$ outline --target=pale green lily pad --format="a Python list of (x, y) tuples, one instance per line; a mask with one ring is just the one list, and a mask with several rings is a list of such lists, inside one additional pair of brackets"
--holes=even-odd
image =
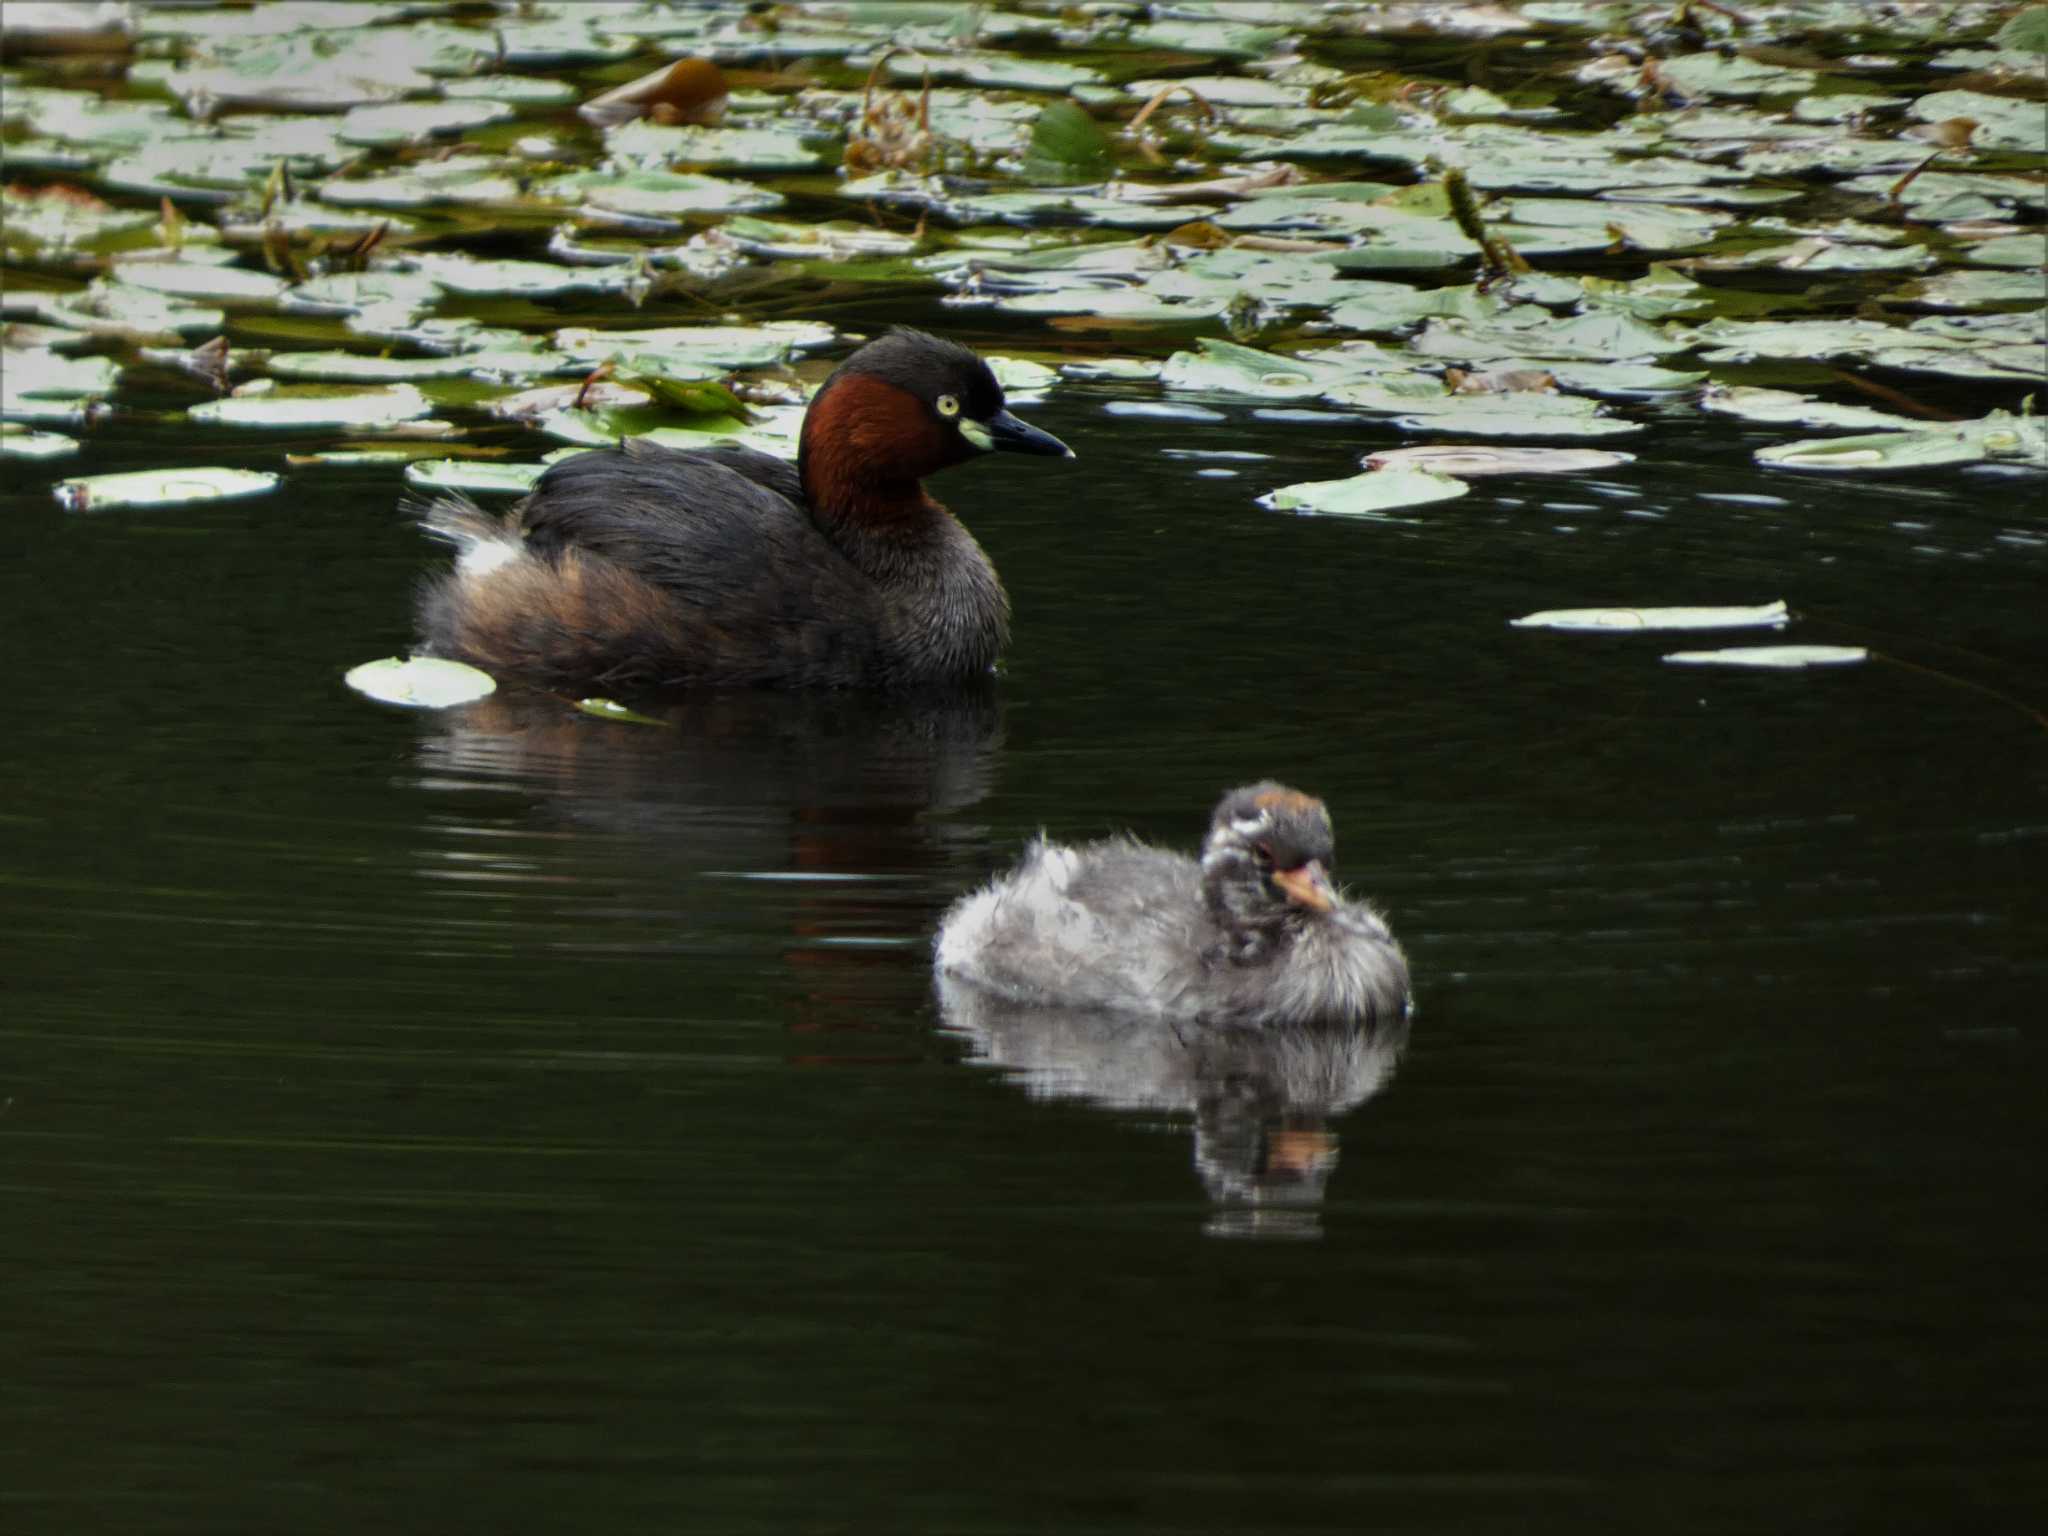
[(1964, 251), (1965, 259), (1976, 264), (2006, 268), (2048, 269), (2048, 235), (2027, 233), (1995, 237), (1974, 243)]
[(606, 17), (599, 8), (577, 5), (560, 15), (533, 20), (502, 21), (494, 30), (503, 63), (517, 67), (557, 66), (611, 61), (630, 57), (640, 44), (625, 26), (615, 35), (602, 30)]
[(840, 220), (817, 224), (801, 224), (740, 215), (727, 219), (718, 227), (717, 236), (752, 254), (767, 258), (846, 262), (865, 258), (906, 256), (916, 251), (921, 243), (913, 236)]
[(1471, 486), (1449, 475), (1422, 469), (1397, 467), (1374, 470), (1339, 480), (1298, 483), (1282, 487), (1258, 498), (1258, 504), (1271, 510), (1330, 515), (1366, 515), (1464, 496)]
[(1759, 247), (1700, 258), (1698, 265), (1704, 270), (1770, 269), (1817, 273), (1927, 270), (1938, 262), (1933, 253), (1919, 246), (1882, 246), (1832, 241), (1824, 237), (1813, 237), (1785, 244)]
[(1461, 323), (1453, 319), (1430, 319), (1408, 345), (1416, 355), (1450, 361), (1487, 363), (1505, 359), (1568, 360), (1602, 363), (1655, 357), (1688, 350), (1688, 340), (1615, 311), (1597, 311), (1560, 321), (1543, 314), (1517, 326)]
[(1670, 369), (1644, 364), (1525, 359), (1502, 359), (1491, 363), (1488, 373), (1514, 372), (1526, 369), (1548, 372), (1563, 391), (1624, 399), (1686, 391), (1703, 383), (1710, 377), (1705, 371)]
[(1660, 74), (1683, 95), (1738, 98), (1811, 93), (1818, 79), (1813, 71), (1766, 64), (1743, 56), (1701, 51), (1661, 61)]
[(1003, 53), (962, 51), (923, 59), (900, 54), (890, 58), (886, 72), (896, 80), (923, 80), (928, 61), (932, 80), (952, 80), (979, 87), (1066, 93), (1081, 84), (1103, 84), (1105, 77), (1097, 69), (1050, 59), (1022, 58)]
[(1058, 371), (1064, 377), (1082, 380), (1148, 381), (1160, 377), (1162, 365), (1158, 360), (1106, 357), (1063, 362)]
[(443, 97), (453, 100), (480, 99), (515, 107), (563, 105), (578, 100), (579, 92), (573, 82), (525, 75), (500, 74), (440, 80), (438, 88)]
[(135, 507), (153, 507), (232, 499), (266, 494), (277, 489), (283, 477), (275, 473), (232, 468), (191, 467), (168, 470), (151, 470), (84, 476), (59, 481), (53, 488), (54, 497), (67, 512), (86, 512)]
[(1049, 388), (1057, 382), (1060, 375), (1055, 369), (1031, 360), (995, 354), (983, 354), (983, 360), (990, 368), (1005, 393), (1036, 393)]
[(13, 422), (0, 422), (0, 457), (37, 460), (66, 456), (78, 451), (79, 444), (77, 440), (60, 433), (32, 430)]
[(1652, 263), (1644, 277), (1626, 282), (1589, 275), (1579, 280), (1587, 304), (1594, 308), (1618, 310), (1639, 320), (1658, 320), (1699, 311), (1712, 305), (1712, 290), (1663, 263)]
[[(2017, 209), (2048, 207), (2048, 188), (2039, 180), (2016, 175), (1929, 170), (1913, 179), (1900, 195), (1909, 217), (1919, 221), (1937, 223), (2008, 216)], [(1845, 191), (1889, 200), (1900, 177), (1886, 174), (1859, 176), (1841, 184)]]
[[(839, 334), (829, 324), (801, 321), (774, 321), (755, 326), (691, 326), (630, 330), (599, 330), (573, 326), (555, 332), (554, 343), (562, 353), (587, 364), (655, 356), (728, 369), (774, 366), (804, 352), (833, 344)], [(656, 366), (641, 371), (668, 372)]]
[(1866, 648), (1819, 645), (1783, 645), (1727, 648), (1669, 653), (1662, 658), (1667, 663), (1683, 665), (1701, 665), (1794, 670), (1818, 666), (1837, 666), (1865, 662), (1869, 654)]
[(107, 279), (97, 279), (83, 291), (66, 295), (40, 295), (34, 312), (49, 323), (97, 336), (113, 336), (146, 344), (173, 343), (189, 332), (217, 333), (225, 322), (222, 310), (177, 304), (161, 295)]
[(99, 397), (111, 392), (119, 379), (120, 367), (113, 359), (99, 356), (69, 357), (48, 348), (7, 348), (0, 350), (0, 385), (9, 400)]
[(5, 184), (0, 191), (0, 243), (8, 251), (59, 253), (80, 248), (101, 248), (121, 237), (152, 226), (158, 217), (151, 211), (113, 207), (52, 195), (37, 195), (25, 188)]
[(1391, 416), (1395, 425), (1407, 430), (1444, 432), (1485, 437), (1605, 437), (1642, 431), (1644, 424), (1606, 415), (1597, 401), (1577, 395), (1533, 393), (1491, 394), (1449, 394), (1438, 384), (1433, 394), (1376, 381), (1341, 384), (1326, 391), (1324, 397), (1333, 403)]
[(1709, 385), (1698, 404), (1709, 413), (1765, 424), (1821, 428), (1914, 430), (1924, 424), (1917, 420), (1866, 406), (1828, 402), (1797, 392), (1763, 387)]
[(2048, 419), (2016, 416), (1997, 410), (1981, 420), (1917, 427), (1913, 430), (1775, 445), (1756, 450), (1756, 461), (1773, 467), (1838, 472), (1890, 471), (2000, 460), (2027, 463), (2048, 470)]
[(616, 291), (628, 286), (634, 274), (622, 267), (573, 267), (527, 260), (482, 260), (455, 253), (423, 253), (412, 258), (413, 270), (441, 288), (456, 294), (539, 297), (579, 291)]
[[(221, 10), (177, 7), (150, 7), (120, 18), (127, 29), (139, 37), (185, 39), (231, 49), (247, 47), (254, 38), (287, 36), (309, 30), (337, 32), (369, 27), (392, 18), (392, 8), (382, 0), (294, 0), (290, 7), (256, 7)], [(126, 13), (131, 7), (95, 5), (88, 8)]]
[[(1712, 209), (1653, 202), (1593, 199), (1516, 197), (1487, 210), (1488, 227), (1527, 254), (1563, 254), (1604, 249), (1618, 241), (1638, 251), (1686, 251), (1706, 244), (1735, 222), (1732, 215)], [(1641, 162), (1630, 162), (1630, 173), (1641, 170)]]
[(1836, 133), (1758, 147), (1743, 154), (1736, 163), (1742, 171), (1759, 178), (1823, 175), (1840, 177), (1879, 172), (1901, 174), (1926, 159), (1927, 146), (1911, 141), (1871, 140)]
[(953, 224), (1081, 224), (1120, 229), (1170, 229), (1190, 221), (1211, 217), (1219, 211), (1214, 205), (1157, 206), (1105, 195), (1088, 188), (1057, 188), (961, 192), (935, 179), (911, 177), (891, 172), (847, 182), (836, 190), (844, 198), (924, 210)]
[(1497, 447), (1480, 444), (1441, 444), (1379, 451), (1366, 456), (1364, 463), (1370, 468), (1383, 471), (1395, 467), (1426, 470), (1463, 479), (1506, 474), (1547, 474), (1580, 473), (1634, 463), (1636, 455), (1610, 450), (1527, 447)]
[(1933, 344), (1930, 338), (1906, 337), (1900, 346), (1876, 349), (1868, 358), (1871, 365), (1953, 378), (2004, 380), (2028, 383), (2048, 383), (2048, 352), (2039, 341), (1960, 347)]
[(391, 101), (433, 90), (434, 80), (413, 66), (416, 44), (400, 29), (369, 28), (345, 31), (313, 31), (257, 40), (232, 50), (222, 64), (180, 69), (167, 76), (165, 84), (178, 97), (241, 106), (264, 106), (292, 110), (339, 110), (367, 103)]
[(432, 407), (424, 395), (410, 384), (397, 384), (381, 389), (349, 393), (307, 389), (276, 389), (261, 393), (240, 394), (191, 406), (187, 412), (188, 419), (206, 424), (259, 428), (345, 427), (359, 430), (412, 421), (429, 414)]
[(2017, 303), (2041, 303), (2048, 295), (2044, 293), (2044, 278), (2040, 272), (1993, 270), (1952, 270), (1926, 278), (1884, 295), (1886, 299), (1944, 309), (1967, 310)]
[(1227, 341), (1205, 338), (1198, 342), (1199, 352), (1176, 351), (1157, 372), (1161, 383), (1169, 389), (1242, 396), (1260, 399), (1295, 399), (1317, 396), (1338, 381), (1363, 369), (1326, 370), (1309, 360), (1268, 353)]
[(660, 124), (637, 119), (605, 134), (606, 151), (617, 164), (651, 168), (679, 166), (731, 168), (755, 173), (812, 169), (830, 163), (835, 157), (816, 142), (821, 132), (774, 126), (720, 127)]
[(2038, 154), (2048, 154), (2048, 115), (2041, 102), (1968, 90), (1949, 90), (1925, 94), (1912, 103), (1911, 114), (1924, 122), (1933, 123), (1955, 118), (1973, 119), (1977, 125), (1969, 142), (1979, 148), (2018, 150)]
[(1793, 113), (1801, 122), (1818, 123), (1840, 123), (1851, 118), (1895, 110), (1899, 104), (1898, 97), (1853, 91), (1845, 91), (1825, 95), (1805, 97), (1794, 105)]
[(403, 171), (355, 178), (331, 177), (320, 186), (320, 200), (340, 207), (417, 208), (445, 205), (520, 207), (527, 194), (510, 165), (499, 157), (466, 155), (440, 161), (421, 163)]
[[(518, 363), (543, 359), (541, 354), (483, 353), (420, 358), (393, 358), (338, 351), (272, 353), (265, 367), (274, 377), (323, 382), (399, 382), (437, 378), (464, 377), (482, 369), (489, 363)], [(544, 365), (533, 371), (549, 371)]]
[(1743, 321), (1715, 319), (1690, 334), (1693, 341), (1708, 348), (1702, 358), (1709, 363), (1745, 363), (1763, 357), (1803, 360), (1863, 355), (1899, 341), (1902, 332), (1895, 327), (1863, 319), (1831, 320)]
[(487, 99), (410, 102), (355, 107), (346, 114), (337, 133), (342, 142), (359, 145), (384, 146), (423, 141), (432, 137), (461, 134), (494, 123), (512, 119), (516, 114), (511, 106)]
[(472, 495), (523, 495), (531, 491), (548, 466), (541, 464), (517, 464), (468, 459), (417, 459), (406, 466), (404, 477), (408, 486), (420, 490), (459, 492)]
[(663, 426), (643, 434), (647, 441), (684, 451), (727, 444), (751, 448), (781, 458), (793, 460), (797, 455), (800, 430), (804, 412), (803, 407), (769, 407), (757, 409), (754, 420), (749, 423), (730, 422), (691, 428)]
[(127, 285), (178, 299), (226, 304), (269, 304), (275, 302), (290, 285), (271, 274), (230, 267), (171, 260), (128, 261), (120, 265), (120, 280)]
[(1581, 632), (1692, 630), (1757, 627), (1782, 628), (1790, 621), (1786, 602), (1780, 600), (1757, 606), (1686, 607), (1662, 607), (1544, 610), (1509, 621), (1510, 626)]
[(441, 286), (428, 275), (385, 269), (359, 273), (335, 273), (313, 278), (293, 286), (282, 298), (282, 307), (293, 312), (321, 314), (348, 314), (373, 308), (419, 310), (429, 307), (441, 296)]
[(1243, 25), (1238, 19), (1240, 14), (1254, 14), (1250, 10), (1214, 20), (1180, 19), (1171, 15), (1132, 27), (1125, 41), (1133, 47), (1161, 49), (1201, 56), (1219, 56), (1251, 59), (1278, 52), (1293, 27), (1317, 20), (1313, 10), (1298, 5), (1287, 7), (1288, 24), (1276, 26)]
[(1308, 92), (1304, 87), (1277, 83), (1271, 80), (1227, 75), (1206, 75), (1168, 79), (1150, 78), (1127, 82), (1123, 87), (1124, 92), (1142, 102), (1169, 86), (1182, 86), (1192, 89), (1213, 105), (1224, 107), (1277, 107), (1300, 108), (1308, 104)]
[(379, 702), (406, 707), (436, 709), (460, 706), (494, 694), (497, 684), (489, 674), (467, 664), (434, 657), (392, 657), (359, 665), (346, 672), (344, 682), (352, 689)]
[(665, 218), (718, 213), (756, 212), (782, 205), (782, 194), (746, 183), (703, 175), (654, 170), (623, 172), (579, 172), (557, 177), (533, 188), (536, 196), (552, 202), (579, 202), (591, 208), (624, 214)]

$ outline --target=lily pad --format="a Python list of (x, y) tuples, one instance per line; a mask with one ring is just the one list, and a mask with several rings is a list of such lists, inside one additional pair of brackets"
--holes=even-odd
[(471, 495), (523, 495), (531, 491), (548, 466), (544, 464), (518, 464), (466, 459), (439, 458), (415, 460), (407, 465), (404, 474), (407, 485), (418, 490), (458, 492)]
[(1017, 57), (1005, 53), (962, 51), (926, 59), (899, 55), (891, 58), (886, 72), (897, 80), (922, 80), (928, 62), (931, 79), (959, 81), (972, 86), (1033, 91), (1066, 92), (1081, 84), (1102, 84), (1105, 77), (1095, 68), (1047, 59)]
[(606, 133), (606, 150), (615, 163), (649, 169), (680, 167), (718, 167), (753, 172), (810, 170), (832, 162), (837, 157), (818, 142), (821, 131), (775, 126), (716, 127), (685, 124), (672, 126), (638, 119)]
[(655, 170), (625, 172), (579, 172), (557, 177), (535, 187), (535, 195), (552, 202), (576, 202), (595, 209), (625, 214), (669, 218), (719, 213), (756, 212), (782, 205), (782, 194), (751, 184), (704, 175)]
[(205, 424), (258, 428), (346, 427), (358, 430), (388, 426), (426, 416), (432, 406), (414, 386), (400, 383), (381, 389), (351, 393), (306, 389), (295, 390), (277, 389), (264, 393), (240, 394), (191, 406), (187, 412), (188, 419)]
[(381, 146), (418, 142), (434, 137), (460, 134), (498, 122), (510, 120), (516, 115), (513, 107), (488, 98), (399, 103), (353, 107), (342, 121), (337, 136), (349, 144)]
[(1663, 607), (1545, 610), (1508, 621), (1512, 627), (1529, 627), (1578, 632), (1589, 631), (1698, 630), (1755, 627), (1782, 628), (1790, 621), (1787, 606), (1783, 600), (1747, 607)]
[(2048, 470), (2048, 418), (2015, 416), (1996, 410), (1984, 419), (1854, 437), (1805, 441), (1770, 446), (1755, 451), (1756, 461), (1773, 467), (1838, 472), (1890, 471), (1999, 460), (2021, 462)]
[(1272, 510), (1331, 515), (1359, 516), (1460, 497), (1470, 492), (1470, 486), (1461, 480), (1433, 470), (1398, 467), (1374, 470), (1340, 480), (1297, 483), (1282, 487), (1258, 498), (1258, 504)]
[(426, 253), (412, 258), (415, 271), (443, 289), (456, 294), (540, 297), (579, 291), (614, 291), (627, 287), (633, 275), (622, 268), (569, 267), (551, 263), (522, 260), (480, 260), (453, 253)]
[(275, 302), (289, 287), (285, 281), (269, 274), (232, 267), (156, 260), (123, 263), (119, 272), (122, 283), (173, 298), (224, 304), (267, 304)]
[(0, 422), (0, 457), (37, 460), (65, 456), (79, 451), (78, 440), (59, 433), (32, 430), (14, 422)]
[(1923, 425), (1918, 420), (1866, 406), (1829, 402), (1798, 392), (1761, 387), (1710, 385), (1704, 392), (1698, 404), (1707, 412), (1765, 424), (1855, 430), (1873, 428), (1911, 430)]
[(168, 470), (139, 471), (83, 476), (60, 481), (52, 488), (55, 499), (66, 511), (85, 512), (137, 507), (153, 507), (240, 498), (270, 493), (280, 485), (282, 476), (271, 472), (215, 467), (191, 467)]
[[(784, 321), (752, 326), (699, 326), (628, 330), (598, 330), (573, 326), (554, 333), (556, 348), (578, 361), (590, 364), (655, 356), (726, 369), (765, 367), (785, 362), (797, 354), (832, 344), (839, 334), (830, 326), (816, 322)], [(640, 371), (671, 372), (667, 367), (653, 366)]]
[(467, 664), (435, 657), (392, 657), (358, 665), (346, 672), (344, 680), (351, 689), (380, 702), (404, 707), (437, 709), (463, 705), (486, 697), (496, 691), (496, 682), (489, 674)]
[(1803, 669), (1808, 667), (1849, 665), (1864, 662), (1869, 654), (1866, 648), (1819, 645), (1785, 645), (1775, 646), (1738, 647), (1669, 653), (1662, 658), (1666, 663), (1776, 669)]

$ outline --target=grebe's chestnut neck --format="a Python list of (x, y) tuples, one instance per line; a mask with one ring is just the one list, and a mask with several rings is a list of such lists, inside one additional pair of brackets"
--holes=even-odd
[(811, 401), (801, 431), (797, 469), (804, 497), (815, 514), (830, 525), (853, 521), (887, 523), (931, 506), (921, 489), (922, 478), (990, 451), (1073, 457), (1064, 443), (1008, 412), (1003, 392), (987, 365), (967, 347), (916, 330), (898, 329), (861, 347), (838, 367)]

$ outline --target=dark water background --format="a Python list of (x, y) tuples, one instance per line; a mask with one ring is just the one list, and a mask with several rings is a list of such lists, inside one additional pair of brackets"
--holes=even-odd
[[(2042, 480), (1989, 471), (1848, 484), (1755, 471), (1741, 430), (1677, 421), (1630, 444), (1641, 462), (1594, 478), (1498, 480), (1400, 523), (1285, 518), (1248, 504), (1272, 483), (1343, 475), (1378, 424), (1117, 420), (1072, 388), (1033, 413), (1078, 448), (1078, 463), (985, 462), (938, 482), (1007, 576), (1018, 638), (993, 701), (939, 716), (854, 702), (707, 701), (663, 733), (496, 701), (456, 717), (385, 711), (341, 687), (347, 665), (405, 648), (410, 585), (437, 558), (396, 514), (395, 472), (299, 471), (288, 496), (186, 509), (64, 516), (38, 468), (9, 469), (1, 577), (12, 680), (5, 826), (0, 1361), (0, 1523), (19, 1531), (1053, 1531), (2018, 1530), (2043, 1506), (2043, 861), (2048, 730), (1981, 687), (2044, 702)], [(1384, 903), (1415, 964), (1421, 1011), (1404, 1064), (1380, 1096), (1328, 1125), (1340, 1157), (1319, 1207), (1267, 1228), (1205, 1195), (1188, 1115), (1033, 1097), (936, 1027), (925, 945), (939, 912), (1040, 827), (1192, 843), (1218, 789), (1267, 773), (1329, 799), (1346, 880)], [(1904, 664), (1757, 677), (1664, 666), (1673, 639), (1510, 631), (1507, 617), (1567, 603), (1765, 601), (1782, 595), (1803, 617), (1789, 638), (1870, 644)], [(1186, 446), (1269, 452), (1271, 463), (1167, 457)]]

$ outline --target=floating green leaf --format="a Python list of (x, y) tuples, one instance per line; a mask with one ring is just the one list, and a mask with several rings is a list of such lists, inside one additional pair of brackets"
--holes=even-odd
[(79, 446), (77, 440), (59, 433), (31, 430), (12, 421), (0, 422), (0, 457), (31, 459), (43, 459), (66, 456), (76, 452)]
[(1618, 608), (1545, 610), (1508, 621), (1512, 627), (1527, 627), (1569, 631), (1594, 631), (1693, 630), (1756, 627), (1781, 628), (1790, 621), (1787, 605), (1781, 600), (1759, 606)]
[(1459, 497), (1469, 493), (1470, 485), (1449, 475), (1428, 470), (1396, 466), (1367, 472), (1340, 480), (1295, 483), (1275, 490), (1257, 499), (1260, 505), (1273, 510), (1332, 515), (1359, 516)]
[(1861, 405), (1828, 402), (1799, 392), (1752, 386), (1711, 386), (1704, 391), (1699, 403), (1703, 411), (1766, 424), (1853, 429), (1879, 428), (1911, 430), (1922, 424), (1915, 419)]
[(473, 495), (523, 495), (530, 492), (547, 466), (540, 464), (518, 464), (465, 459), (417, 459), (406, 466), (405, 478), (407, 485), (418, 490), (450, 491)]
[(153, 507), (240, 498), (270, 493), (281, 483), (281, 475), (269, 472), (213, 467), (189, 467), (170, 470), (139, 471), (83, 476), (60, 481), (52, 488), (56, 500), (68, 512), (88, 512), (135, 507)]
[(1984, 419), (1872, 435), (1774, 445), (1755, 451), (1756, 461), (1773, 467), (1838, 472), (1888, 471), (2000, 460), (2022, 462), (2048, 469), (2048, 418), (2015, 416), (2003, 411), (1994, 411)]
[(1835, 666), (1862, 663), (1869, 655), (1865, 648), (1819, 645), (1784, 645), (1776, 646), (1737, 647), (1670, 653), (1661, 658), (1671, 664), (1777, 669), (1801, 669), (1817, 666)]
[(496, 681), (488, 674), (467, 664), (433, 657), (388, 658), (358, 665), (346, 672), (344, 680), (351, 689), (380, 702), (406, 707), (436, 709), (464, 705), (495, 693)]
[(383, 389), (351, 393), (309, 389), (283, 389), (236, 395), (191, 406), (186, 413), (191, 420), (207, 424), (260, 428), (344, 427), (361, 430), (411, 421), (427, 415), (432, 407), (424, 395), (410, 384), (395, 384)]

